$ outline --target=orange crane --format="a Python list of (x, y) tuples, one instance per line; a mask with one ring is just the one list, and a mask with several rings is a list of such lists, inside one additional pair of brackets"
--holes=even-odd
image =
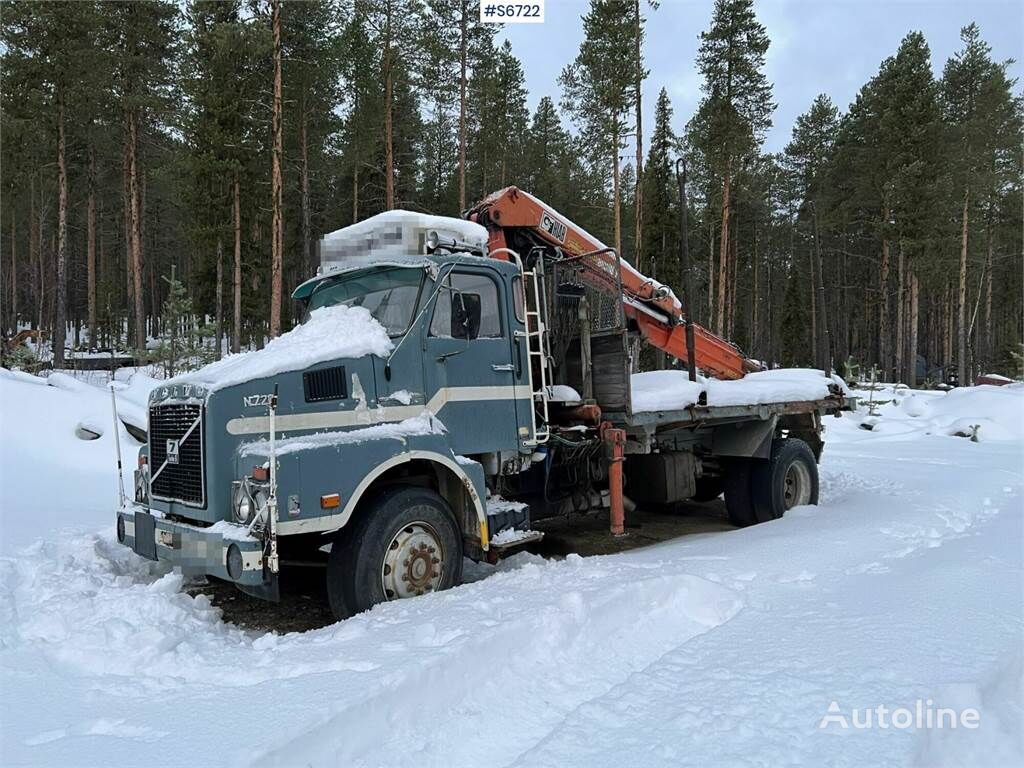
[[(523, 242), (557, 248), (565, 258), (587, 256), (598, 262), (611, 278), (620, 279), (625, 314), (635, 321), (639, 331), (650, 344), (681, 360), (688, 360), (686, 337), (687, 313), (670, 288), (640, 273), (597, 239), (528, 192), (512, 186), (491, 194), (467, 212), (465, 217), (484, 226), (489, 232), (489, 249), (514, 248)], [(695, 366), (718, 379), (738, 379), (748, 372), (760, 370), (760, 364), (744, 357), (734, 345), (693, 322)], [(609, 282), (599, 288), (606, 290), (613, 284)]]

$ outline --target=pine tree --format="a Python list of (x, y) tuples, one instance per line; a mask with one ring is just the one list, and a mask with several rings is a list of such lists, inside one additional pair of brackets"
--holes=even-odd
[(826, 307), (826, 296), (822, 288), (824, 282), (819, 210), (821, 206), (820, 191), (824, 184), (823, 173), (828, 159), (832, 152), (838, 125), (838, 111), (826, 95), (820, 94), (814, 101), (807, 113), (798, 116), (792, 132), (792, 138), (785, 150), (788, 169), (793, 181), (793, 189), (800, 202), (800, 209), (810, 229), (809, 265), (810, 287), (805, 293), (810, 299), (811, 347), (815, 352), (816, 364), (823, 368), (829, 366), (829, 351), (825, 342), (829, 334), (829, 325), (832, 319), (831, 309)]
[(512, 183), (519, 169), (529, 118), (526, 102), (525, 77), (520, 63), (513, 53), (510, 42), (505, 41), (499, 49), (484, 50), (470, 80), (468, 94), (470, 172), (467, 184), (468, 194), (475, 200), (495, 190)]
[(55, 285), (52, 333), (53, 366), (59, 368), (64, 366), (67, 317), (69, 181), (68, 165), (69, 133), (75, 113), (84, 99), (88, 79), (84, 76), (98, 37), (98, 23), (90, 4), (65, 5), (54, 3), (12, 3), (5, 7), (4, 27), (5, 61), (8, 76), (40, 94), (37, 117), (49, 123), (56, 138), (53, 157), (57, 173), (58, 206), (54, 279)]
[[(998, 189), (1009, 180), (1006, 171), (1013, 167), (1012, 156), (1019, 153), (1019, 122), (1016, 126), (1014, 103), (1006, 73), (1008, 62), (1000, 64), (991, 60), (991, 47), (982, 40), (978, 26), (972, 23), (961, 30), (962, 48), (945, 65), (941, 87), (943, 108), (950, 132), (950, 168), (953, 184), (960, 197), (960, 234), (957, 288), (957, 351), (958, 379), (963, 384), (970, 379), (968, 368), (968, 340), (969, 330), (967, 316), (968, 261), (972, 212), (985, 213)], [(991, 270), (991, 258), (987, 258), (985, 268)]]
[(757, 151), (770, 124), (774, 106), (771, 87), (762, 71), (769, 42), (765, 28), (757, 20), (753, 10), (753, 0), (716, 0), (710, 29), (702, 33), (697, 63), (704, 80), (702, 88), (705, 95), (692, 122), (692, 141), (707, 158), (707, 163), (721, 182), (722, 191), (717, 303), (714, 327), (717, 333), (724, 333), (727, 295), (726, 290), (730, 268), (729, 223), (732, 178), (745, 157)]
[(563, 91), (562, 107), (572, 115), (580, 127), (582, 136), (596, 158), (608, 158), (612, 189), (613, 245), (622, 254), (620, 160), (620, 153), (627, 130), (626, 119), (636, 103), (634, 43), (635, 39), (632, 0), (591, 0), (589, 11), (583, 18), (584, 38), (576, 58), (559, 76)]
[[(395, 115), (400, 112), (396, 108), (396, 84), (399, 79), (413, 72), (413, 64), (419, 59), (421, 38), (417, 34), (423, 11), (418, 0), (355, 0), (355, 12), (372, 36), (379, 59), (379, 80), (383, 87), (384, 202), (384, 207), (388, 210), (395, 208), (396, 159), (395, 154)], [(356, 66), (367, 66), (365, 61)]]

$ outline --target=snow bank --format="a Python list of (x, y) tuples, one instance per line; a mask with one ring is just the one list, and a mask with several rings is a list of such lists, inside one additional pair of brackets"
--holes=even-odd
[(259, 378), (271, 377), (281, 373), (303, 369), (315, 364), (340, 358), (356, 358), (368, 355), (386, 357), (394, 347), (385, 329), (365, 308), (337, 305), (314, 310), (307, 321), (288, 332), (270, 341), (263, 349), (229, 356), (195, 371), (172, 379), (168, 383), (199, 383), (212, 390), (228, 387)]
[[(115, 544), (110, 516), (116, 487), (109, 436), (85, 443), (71, 433), (93, 406), (109, 405), (108, 391), (70, 391), (0, 374), (3, 438), (0, 442), (0, 530), (6, 539), (15, 524), (42, 541), (0, 560), (0, 739), (4, 765), (392, 765), (451, 766), (480, 762), (528, 766), (899, 765), (930, 763), (1022, 765), (1020, 732), (1021, 500), (1021, 442), (921, 439), (924, 423), (890, 400), (879, 418), (915, 431), (911, 442), (859, 429), (860, 413), (829, 421), (820, 507), (799, 507), (772, 523), (710, 536), (693, 536), (613, 556), (546, 561), (526, 553), (495, 568), (478, 564), (474, 583), (412, 600), (384, 604), (346, 622), (299, 634), (252, 633), (225, 623), (206, 598), (184, 593), (182, 577)], [(981, 708), (981, 730), (952, 734), (889, 730), (822, 732), (818, 726), (832, 699), (844, 707), (907, 706), (925, 698)], [(913, 393), (944, 418), (995, 412), (982, 388), (954, 397)], [(69, 518), (91, 527), (92, 533), (59, 531)], [(96, 474), (94, 488), (81, 481), (86, 470)], [(68, 501), (47, 494), (68, 489)]]
[[(0, 441), (0, 555), (10, 554), (41, 536), (58, 536), (62, 530), (92, 531), (101, 526), (113, 526), (113, 512), (119, 503), (112, 413), (109, 390), (80, 382), (65, 374), (53, 374), (47, 379), (0, 370), (0, 422), (3, 437)], [(140, 444), (119, 424), (126, 493), (132, 493), (132, 474)], [(136, 405), (124, 396), (146, 397), (153, 380), (137, 374), (125, 389), (117, 390), (118, 408), (122, 418)], [(100, 436), (89, 440), (82, 428)], [(145, 429), (145, 410), (141, 408), (141, 428)], [(124, 419), (136, 423), (138, 417)]]
[(825, 376), (823, 371), (812, 369), (778, 369), (748, 374), (741, 379), (728, 381), (699, 377), (697, 382), (690, 382), (686, 370), (655, 371), (633, 374), (631, 381), (633, 412), (644, 412), (681, 410), (696, 404), (702, 394), (706, 394), (707, 406), (729, 406), (762, 404), (782, 402), (819, 400), (828, 396), (833, 379)]
[(873, 431), (894, 436), (912, 437), (916, 435), (952, 435), (971, 438), (975, 442), (1024, 440), (1024, 384), (1015, 383), (1001, 386), (988, 385), (954, 388), (947, 391), (911, 390), (902, 385), (885, 384), (876, 386), (874, 391), (867, 389), (856, 391), (861, 410), (875, 409), (876, 415), (862, 419)]
[[(326, 447), (357, 444), (370, 441), (388, 439), (403, 440), (412, 436), (445, 433), (445, 427), (429, 410), (420, 415), (398, 422), (380, 424), (360, 429), (316, 433), (277, 440), (276, 453), (280, 455)], [(241, 455), (259, 455), (266, 456), (269, 452), (269, 440), (261, 439), (245, 444), (241, 450)]]

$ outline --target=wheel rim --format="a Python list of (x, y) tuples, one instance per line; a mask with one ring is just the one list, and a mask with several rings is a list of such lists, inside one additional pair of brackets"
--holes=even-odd
[(796, 506), (810, 504), (811, 488), (811, 480), (809, 471), (803, 463), (798, 461), (791, 464), (787, 470), (784, 481), (784, 509), (788, 510)]
[(405, 525), (396, 532), (386, 549), (381, 572), (382, 586), (386, 600), (395, 600), (424, 594), (437, 589), (443, 576), (444, 554), (440, 538), (432, 526), (422, 521), (417, 521)]

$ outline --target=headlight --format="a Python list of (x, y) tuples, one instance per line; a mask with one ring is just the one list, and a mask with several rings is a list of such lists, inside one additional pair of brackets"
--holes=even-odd
[(245, 524), (251, 520), (254, 508), (254, 503), (246, 483), (241, 481), (236, 481), (234, 484), (233, 501), (233, 514), (238, 522)]

